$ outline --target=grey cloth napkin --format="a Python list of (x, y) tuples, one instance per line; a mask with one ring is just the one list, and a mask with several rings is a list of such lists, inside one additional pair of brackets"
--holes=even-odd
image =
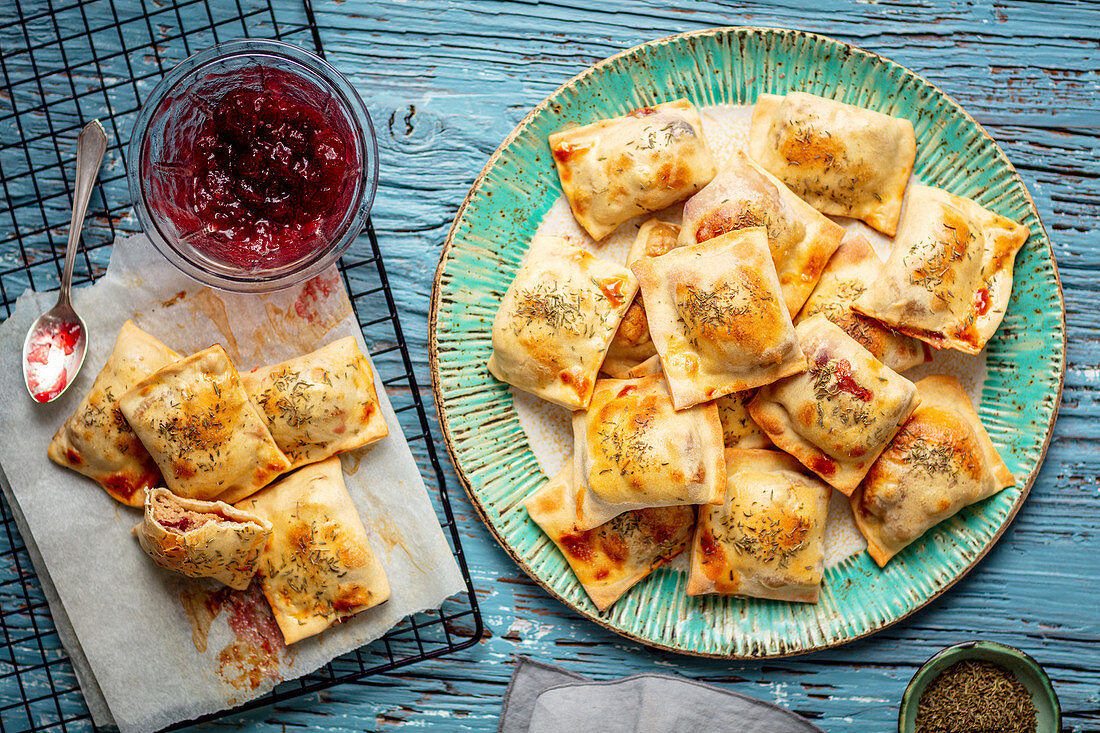
[(498, 733), (574, 733), (596, 729), (604, 733), (692, 733), (719, 725), (725, 730), (734, 724), (739, 733), (823, 733), (820, 729), (791, 711), (738, 693), (673, 676), (644, 674), (607, 682), (593, 682), (580, 675), (520, 656), (504, 702)]

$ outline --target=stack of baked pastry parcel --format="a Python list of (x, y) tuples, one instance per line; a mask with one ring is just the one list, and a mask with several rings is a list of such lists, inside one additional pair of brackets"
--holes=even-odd
[[(579, 224), (598, 242), (626, 221), (685, 200), (680, 220), (652, 219), (641, 226), (625, 264), (593, 255), (561, 237), (536, 236), (494, 319), (489, 369), (498, 379), (573, 411), (574, 452), (565, 468), (526, 500), (527, 511), (562, 551), (599, 610), (605, 609), (654, 568), (691, 548), (687, 594), (737, 594), (799, 602), (816, 602), (822, 580), (825, 525), (831, 491), (845, 493), (874, 560), (882, 566), (936, 523), (1014, 483), (957, 379), (939, 374), (913, 383), (901, 373), (932, 358), (930, 347), (978, 354), (998, 328), (1009, 302), (1014, 256), (1028, 237), (1028, 229), (948, 191), (909, 182), (917, 150), (912, 124), (906, 120), (796, 91), (785, 96), (760, 95), (753, 112), (748, 148), (720, 167), (704, 139), (699, 112), (683, 99), (552, 134), (549, 141), (564, 193)], [(849, 233), (830, 216), (855, 218), (893, 239), (890, 257), (883, 263), (865, 237)]]
[(184, 357), (129, 321), (122, 326), (109, 359), (73, 415), (60, 427), (48, 448), (50, 458), (93, 479), (118, 502), (145, 510), (143, 519), (134, 531), (144, 551), (160, 566), (194, 578), (212, 578), (234, 589), (246, 589), (257, 575), (287, 644), (297, 641), (390, 598), (385, 571), (368, 544), (366, 531), (345, 487), (338, 454), (373, 443), (389, 435), (375, 392), (373, 370), (353, 338), (343, 338), (307, 355), (240, 374), (220, 344)]

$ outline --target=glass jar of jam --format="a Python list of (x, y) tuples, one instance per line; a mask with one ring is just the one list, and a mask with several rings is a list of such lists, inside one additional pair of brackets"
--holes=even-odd
[(221, 44), (188, 58), (164, 77), (140, 112), (129, 147), (128, 182), (140, 223), (156, 248), (184, 272), (205, 283), (228, 290), (259, 292), (284, 288), (316, 274), (336, 261), (362, 230), (377, 186), (377, 147), (369, 114), (351, 84), (323, 60), (291, 44), (262, 40), (242, 40)]

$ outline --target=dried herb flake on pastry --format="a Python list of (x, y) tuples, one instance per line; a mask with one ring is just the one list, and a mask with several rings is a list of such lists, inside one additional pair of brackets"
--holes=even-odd
[(272, 529), (270, 521), (251, 513), (237, 509), (223, 502), (213, 502), (179, 498), (163, 487), (144, 492), (144, 519), (134, 530), (144, 551), (161, 567), (194, 578), (213, 578), (236, 590), (245, 590), (252, 580), (259, 558)]
[(541, 236), (535, 238), (523, 265), (505, 294), (492, 326), (492, 351), (487, 368), (498, 379), (556, 404), (575, 410), (588, 406), (598, 372), (621, 320), (637, 291), (637, 282), (629, 270), (617, 263), (598, 258), (558, 237)]
[(216, 344), (159, 370), (134, 386), (119, 399), (123, 415), (159, 467), (168, 488), (179, 497), (203, 500), (218, 500), (233, 503), (257, 491), (290, 467), (290, 462), (275, 443), (264, 419), (248, 398), (236, 369), (221, 346)]
[(778, 450), (726, 450), (727, 486), (723, 503), (718, 506), (701, 506), (693, 542), (687, 594), (741, 595), (778, 600), (813, 603), (817, 601), (823, 573), (824, 534), (831, 488), (807, 472), (796, 460)]
[(331, 626), (390, 599), (390, 587), (384, 569), (369, 545), (365, 528), (345, 486), (339, 458), (334, 457), (305, 466), (238, 504), (237, 508), (257, 514), (271, 522), (273, 530), (262, 554), (258, 569), (264, 592), (287, 645), (317, 634)]
[(686, 98), (674, 101), (638, 109), (620, 117), (600, 120), (591, 124), (558, 132), (549, 136), (549, 143), (564, 193), (578, 222), (598, 242), (624, 222), (638, 215), (660, 210), (687, 197), (707, 184), (717, 172), (716, 163), (703, 135), (700, 114)]
[(128, 320), (122, 326), (108, 360), (94, 381), (91, 389), (68, 420), (59, 428), (48, 447), (47, 453), (52, 461), (92, 478), (115, 500), (138, 508), (144, 504), (144, 490), (156, 487), (161, 481), (161, 475), (156, 463), (127, 422), (119, 408), (119, 398), (139, 381), (180, 358), (178, 354)]
[(573, 469), (571, 460), (550, 482), (532, 494), (524, 503), (528, 513), (560, 550), (598, 610), (603, 611), (654, 570), (681, 553), (689, 544), (695, 522), (695, 508), (691, 506), (649, 508), (626, 512), (593, 529), (577, 531), (575, 524), (577, 517), (574, 501)]
[(730, 232), (701, 244), (674, 249), (659, 257), (641, 258), (631, 266), (639, 280), (650, 331), (678, 410), (737, 391), (749, 389), (804, 370), (805, 363), (792, 322), (782, 298), (764, 227), (756, 227)]
[(1015, 480), (994, 447), (965, 391), (954, 377), (933, 375), (916, 383), (921, 403), (871, 468), (862, 485), (850, 498), (857, 525), (868, 541), (868, 551), (880, 567), (935, 525), (952, 516), (966, 506), (985, 499), (1014, 484)]
[(867, 350), (823, 316), (817, 315), (797, 325), (798, 336), (808, 363), (807, 371), (761, 388), (748, 407), (751, 416), (775, 445), (793, 456), (832, 486), (850, 496), (878, 456), (897, 432), (919, 402), (914, 385), (880, 362)]
[(796, 194), (822, 213), (860, 219), (875, 229), (890, 236), (895, 234), (906, 188), (914, 164), (916, 151), (914, 130), (911, 121), (802, 92), (793, 92), (783, 96), (760, 94), (755, 105), (749, 135), (749, 153), (754, 160), (785, 183)]
[(241, 375), (244, 388), (265, 419), (275, 442), (286, 455), (294, 468), (373, 443), (387, 436), (388, 430), (379, 406), (372, 368), (353, 337), (344, 337), (311, 353), (274, 365), (254, 369)]
[(930, 186), (912, 185), (908, 196), (905, 212), (891, 253), (875, 286), (855, 301), (853, 308), (905, 334), (925, 341), (935, 348), (949, 348), (977, 355), (996, 331), (1004, 317), (1011, 294), (1015, 256), (1029, 236), (1028, 228), (985, 209), (974, 201)]

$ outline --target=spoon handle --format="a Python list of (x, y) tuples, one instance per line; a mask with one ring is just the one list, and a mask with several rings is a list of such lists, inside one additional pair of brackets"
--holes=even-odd
[(58, 304), (69, 304), (71, 282), (75, 263), (77, 249), (89, 200), (107, 147), (107, 139), (104, 129), (98, 120), (93, 120), (84, 127), (78, 137), (75, 186), (73, 196), (73, 207)]

